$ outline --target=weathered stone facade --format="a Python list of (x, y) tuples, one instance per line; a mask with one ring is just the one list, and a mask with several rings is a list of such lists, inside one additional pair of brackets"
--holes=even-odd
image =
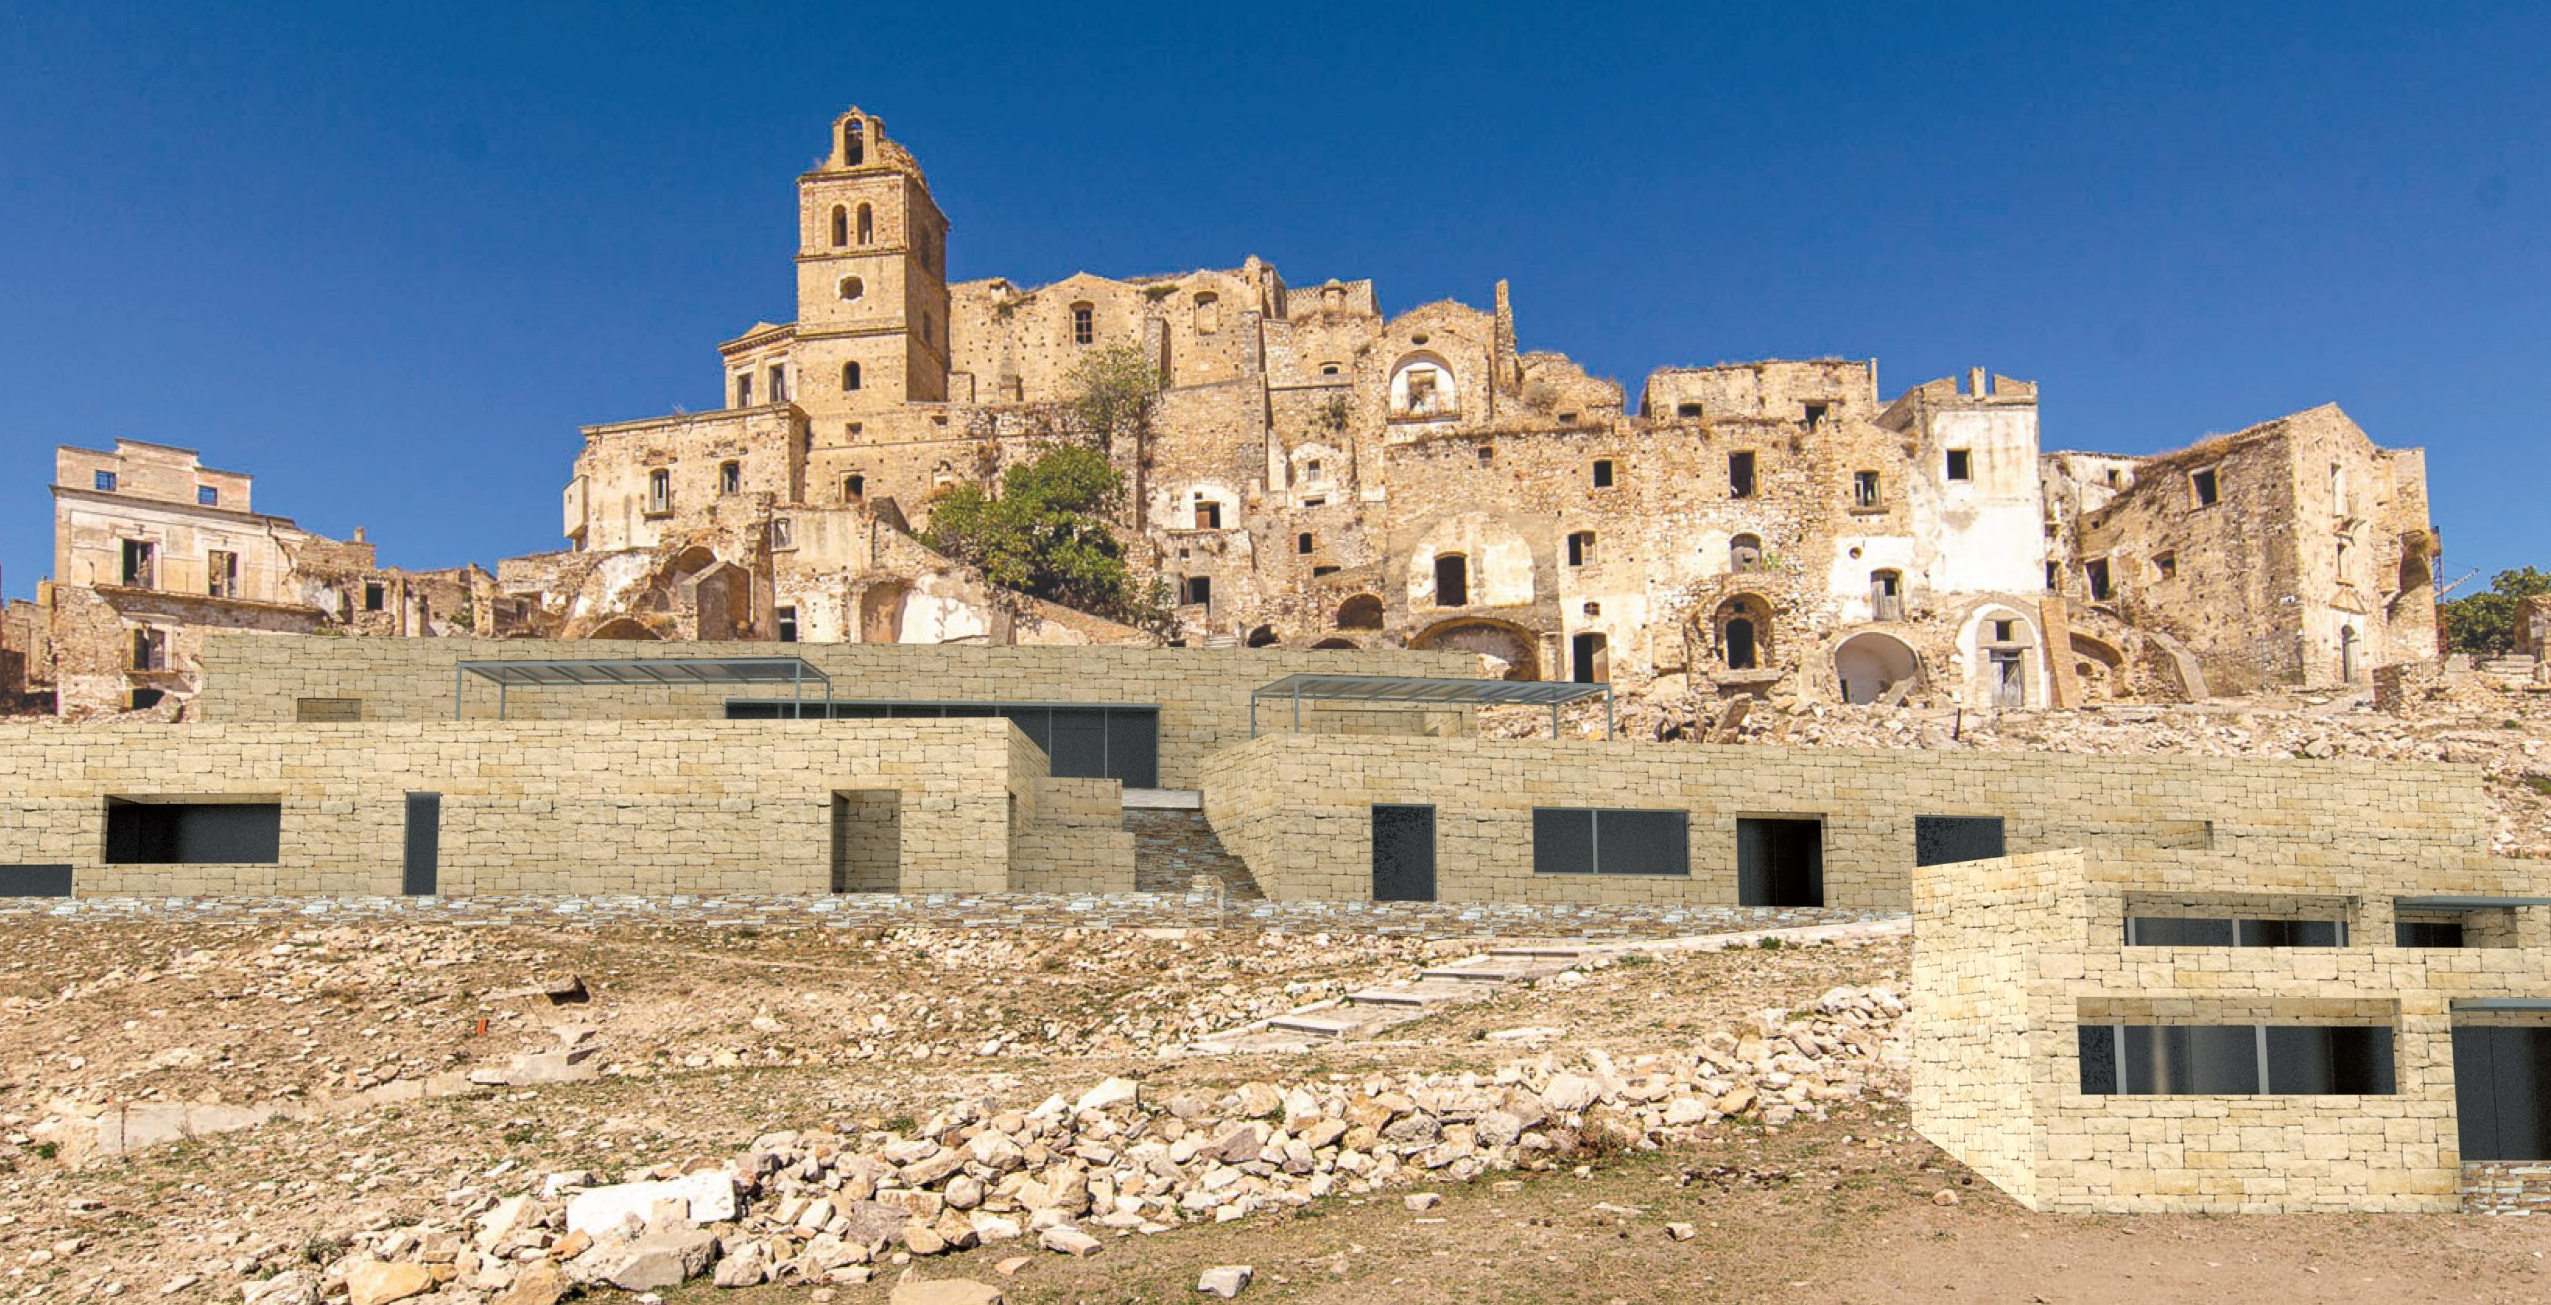
[[(1387, 317), (1370, 280), (1292, 287), (1268, 264), (1126, 279), (1081, 274), (1044, 287), (945, 280), (948, 227), (913, 156), (856, 109), (836, 120), (825, 157), (799, 180), (798, 321), (758, 325), (720, 348), (727, 411), (590, 427), (563, 500), (568, 552), (506, 563), (506, 591), (541, 601), (555, 633), (884, 642), (1119, 642), (1142, 638), (1123, 627), (1004, 602), (905, 535), (949, 486), (989, 480), (1060, 425), (1072, 367), (1094, 347), (1129, 344), (1156, 367), (1163, 387), (1136, 448), (1116, 450), (1135, 487), (1129, 519), (1143, 561), (1176, 588), (1182, 643), (1463, 649), (1497, 656), (1512, 677), (1611, 680), (1698, 717), (1730, 695), (2031, 708), (2114, 698), (2191, 698), (2217, 687), (2362, 680), (2373, 665), (2434, 656), (2432, 557), (2420, 455), (2375, 448), (2334, 409), (2316, 409), (2160, 460), (2040, 451), (2035, 386), (1978, 371), (1881, 401), (1874, 361), (1778, 361), (1656, 371), (1630, 414), (1621, 388), (1551, 353), (1522, 353), (1503, 283), (1489, 311), (1443, 301)], [(2176, 479), (2192, 458), (2217, 467), (2224, 509), (2203, 517), (2133, 487), (2147, 462)], [(2120, 572), (2180, 563), (2183, 579)]]
[[(1921, 868), (1914, 873), (1914, 1123), (1926, 1136), (2032, 1209), (2089, 1212), (2451, 1211), (2458, 1208), (2495, 1209), (2523, 1203), (2522, 1184), (2490, 1165), (2464, 1165), (2457, 1083), (2459, 1029), (2543, 1020), (2533, 1007), (2551, 986), (2551, 920), (2541, 905), (2539, 863), (2447, 857), (2218, 854), (2075, 848)], [(2085, 1075), (2083, 1049), (2109, 1028), (2262, 1028), (2254, 1084), (2141, 1085), (2129, 1063)], [(2344, 927), (2335, 945), (2130, 945), (2128, 920), (2176, 917), (2317, 921)], [(2284, 1084), (2267, 1036), (2280, 1028), (2381, 1030), (2366, 1083)], [(2396, 921), (2467, 920), (2460, 945), (2396, 946)], [(2420, 908), (2420, 900), (2508, 905), (2455, 913)]]
[(209, 634), (225, 631), (400, 637), (501, 630), (518, 622), (521, 605), (496, 593), (495, 577), (475, 566), (423, 572), (381, 567), (368, 540), (337, 541), (309, 533), (286, 518), (253, 511), (251, 476), (203, 467), (194, 451), (119, 439), (112, 452), (60, 447), (52, 493), (55, 515), (54, 577), (43, 587), (36, 611), (23, 619), (12, 604), (11, 630), (41, 624), (42, 634), (19, 634), (35, 654), (21, 669), (30, 688), (51, 688), (60, 713), (73, 716), (156, 706), (165, 699), (190, 700), (199, 687), (202, 644)]

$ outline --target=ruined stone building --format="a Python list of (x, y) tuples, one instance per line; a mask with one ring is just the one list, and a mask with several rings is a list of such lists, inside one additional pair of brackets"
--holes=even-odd
[(1696, 703), (1740, 695), (2036, 708), (2115, 696), (2180, 698), (2268, 683), (2336, 685), (2436, 649), (2422, 455), (2378, 448), (2334, 407), (2316, 408), (2156, 459), (2041, 451), (2035, 386), (1979, 371), (1882, 399), (1874, 361), (1774, 361), (1655, 371), (1630, 412), (1621, 388), (1552, 353), (1521, 352), (1504, 284), (1488, 311), (1445, 301), (1386, 316), (1370, 280), (1294, 286), (1254, 257), (1234, 268), (1122, 279), (1082, 273), (1047, 286), (947, 279), (949, 227), (914, 156), (856, 109), (835, 121), (826, 153), (798, 182), (797, 320), (756, 326), (720, 347), (725, 410), (590, 427), (563, 498), (567, 551), (506, 562), (504, 589), (542, 605), (544, 631), (572, 636), (895, 641), (1118, 641), (1134, 632), (1048, 609), (1017, 618), (957, 566), (912, 542), (937, 494), (981, 482), (1055, 432), (1071, 369), (1095, 347), (1136, 345), (1163, 385), (1138, 448), (1114, 450), (1135, 488), (1129, 522), (1143, 559), (1175, 586), (1183, 643), (1460, 649), (1496, 656), (1511, 677), (1599, 679)]
[(169, 696), (191, 697), (198, 683), (198, 657), (204, 636), (219, 631), (394, 636), (495, 632), (514, 618), (518, 604), (497, 594), (493, 576), (478, 566), (423, 572), (381, 567), (361, 530), (351, 542), (328, 539), (253, 509), (251, 476), (204, 467), (193, 450), (119, 439), (111, 452), (62, 446), (56, 453), (54, 573), (33, 605), (12, 604), (6, 625), (10, 649), (32, 648), (37, 656), (19, 663), (29, 688), (51, 689), (65, 715), (153, 707)]

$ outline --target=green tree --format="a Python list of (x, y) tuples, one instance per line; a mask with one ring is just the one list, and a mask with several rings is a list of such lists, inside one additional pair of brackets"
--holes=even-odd
[(1095, 438), (1101, 451), (1109, 450), (1118, 436), (1138, 436), (1146, 431), (1161, 385), (1158, 364), (1137, 345), (1118, 342), (1089, 350), (1066, 376), (1062, 409), (1077, 430)]
[(1156, 632), (1165, 631), (1173, 616), (1164, 584), (1137, 576), (1109, 522), (1125, 495), (1125, 480), (1100, 449), (1085, 443), (1057, 442), (1005, 470), (997, 497), (973, 485), (959, 485), (935, 501), (924, 544), (978, 568), (992, 585)]
[(2527, 567), (2497, 573), (2489, 591), (2447, 601), (2441, 605), (2450, 652), (2489, 656), (2512, 652), (2515, 646), (2515, 620), (2518, 601), (2527, 596), (2551, 593), (2551, 573)]

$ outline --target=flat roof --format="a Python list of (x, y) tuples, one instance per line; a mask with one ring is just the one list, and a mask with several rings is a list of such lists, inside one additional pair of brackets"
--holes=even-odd
[(1253, 690), (1253, 696), (1374, 702), (1407, 702), (1455, 705), (1520, 705), (1546, 707), (1610, 696), (1609, 684), (1589, 683), (1305, 673), (1292, 675)]
[(458, 672), (477, 676), (503, 686), (590, 686), (820, 683), (830, 688), (829, 677), (801, 657), (690, 657), (544, 660), (465, 660), (455, 663)]

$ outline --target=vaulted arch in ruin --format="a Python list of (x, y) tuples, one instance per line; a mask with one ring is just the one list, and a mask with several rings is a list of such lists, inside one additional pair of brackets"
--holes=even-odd
[(1921, 684), (1921, 665), (1917, 654), (1909, 645), (1891, 635), (1865, 631), (1844, 640), (1835, 650), (1834, 666), (1845, 702), (1864, 704), (1881, 702)]
[(1495, 658), (1506, 664), (1501, 678), (1516, 680), (1540, 680), (1537, 634), (1514, 623), (1481, 618), (1463, 618), (1439, 622), (1410, 639), (1411, 648), (1478, 653)]
[(1340, 637), (1332, 637), (1319, 640), (1310, 646), (1315, 650), (1354, 650), (1360, 646), (1352, 640)]
[(1746, 672), (1765, 669), (1770, 665), (1776, 641), (1770, 601), (1758, 593), (1740, 593), (1727, 597), (1714, 609), (1705, 625), (1693, 632), (1719, 666), (1729, 671)]
[(1347, 598), (1338, 609), (1335, 620), (1336, 628), (1343, 630), (1380, 630), (1384, 624), (1384, 605), (1377, 595), (1359, 594)]
[(654, 641), (662, 638), (659, 634), (634, 618), (624, 617), (609, 621), (589, 632), (585, 638), (595, 640)]

